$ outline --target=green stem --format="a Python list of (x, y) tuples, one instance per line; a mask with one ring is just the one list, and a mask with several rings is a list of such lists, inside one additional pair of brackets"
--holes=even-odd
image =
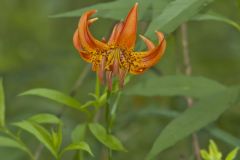
[[(112, 131), (112, 125), (111, 118), (112, 120), (111, 113), (111, 108), (109, 102), (110, 97), (111, 93), (112, 92), (108, 90), (107, 93), (107, 99), (105, 112), (106, 114), (105, 113), (106, 118), (105, 116), (106, 120), (106, 129), (108, 134), (110, 135)], [(112, 160), (112, 151), (109, 147), (108, 150), (108, 160)]]

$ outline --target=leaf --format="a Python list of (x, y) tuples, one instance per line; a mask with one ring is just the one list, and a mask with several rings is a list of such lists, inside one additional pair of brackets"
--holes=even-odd
[(51, 135), (45, 128), (38, 124), (30, 121), (23, 121), (21, 122), (17, 122), (12, 125), (14, 125), (26, 131), (31, 134), (35, 137), (54, 155), (54, 157), (57, 157), (57, 150), (54, 146), (52, 142), (52, 137)]
[(239, 149), (237, 148), (236, 148), (228, 154), (226, 158), (226, 160), (234, 160), (237, 155), (237, 153)]
[(16, 141), (10, 138), (5, 137), (1, 136), (0, 137), (0, 146), (3, 147), (7, 147), (16, 148), (28, 153), (28, 149), (23, 145)]
[(62, 143), (62, 124), (59, 124), (57, 131), (56, 133), (52, 128), (52, 142), (55, 150), (58, 151), (59, 151), (60, 148)]
[(146, 81), (139, 83), (135, 85), (131, 88), (127, 89), (125, 93), (128, 95), (152, 96), (189, 96), (197, 98), (203, 97), (215, 93), (225, 90), (226, 87), (219, 83), (215, 81), (202, 77), (192, 77), (179, 75), (175, 75), (173, 76), (166, 76), (159, 78), (160, 77), (154, 78), (150, 78)]
[(47, 123), (52, 124), (60, 124), (62, 123), (60, 119), (56, 116), (51, 114), (44, 113), (42, 114), (38, 114), (31, 117), (28, 119), (31, 121), (42, 124), (42, 123), (44, 124), (46, 123), (49, 124)]
[[(119, 20), (124, 18), (127, 14), (136, 1), (134, 0), (120, 0), (116, 1), (110, 2), (99, 3), (91, 6), (76, 10), (58, 14), (50, 16), (52, 18), (72, 17), (79, 17), (85, 12), (89, 10), (96, 9), (98, 10), (98, 13), (96, 13), (96, 16), (106, 18), (116, 19)], [(142, 17), (147, 8), (151, 3), (151, 2), (144, 0), (140, 0), (138, 1), (140, 5), (139, 8), (140, 11), (141, 9), (140, 16), (141, 17)]]
[(201, 157), (205, 160), (209, 160), (210, 158), (207, 151), (205, 150), (200, 150)]
[(154, 18), (152, 22), (150, 24), (146, 33), (146, 35), (150, 36), (154, 33), (153, 31), (157, 30), (161, 31), (165, 33), (170, 33), (174, 31), (179, 25), (188, 20), (193, 16), (198, 13), (201, 9), (209, 3), (213, 1), (214, 0), (175, 0), (170, 3), (167, 6), (158, 17)]
[(37, 89), (33, 89), (25, 92), (19, 95), (22, 96), (29, 95), (33, 95), (47, 98), (62, 104), (66, 105), (75, 109), (81, 110), (82, 111), (81, 105), (78, 100), (75, 99), (61, 92), (54, 90), (50, 89), (38, 88)]
[(138, 116), (140, 116), (140, 118), (143, 117), (154, 117), (152, 116), (160, 117), (175, 118), (180, 115), (180, 113), (176, 111), (168, 109), (159, 109), (156, 107), (149, 107), (144, 109), (143, 109), (135, 113)]
[(3, 81), (1, 77), (0, 78), (0, 127), (4, 127), (5, 125), (5, 97), (3, 85)]
[(235, 28), (239, 31), (240, 31), (240, 25), (232, 20), (217, 13), (211, 12), (204, 14), (199, 14), (192, 18), (192, 20), (200, 21), (207, 20), (213, 20), (226, 23), (227, 24)]
[(211, 157), (214, 157), (214, 159), (219, 160), (223, 159), (222, 158), (222, 154), (219, 150), (217, 144), (212, 140), (210, 140), (209, 149), (209, 153)]
[(113, 150), (122, 151), (126, 151), (126, 150), (122, 144), (115, 136), (107, 134), (107, 133), (104, 127), (97, 123), (92, 123), (88, 125), (90, 130), (97, 140), (103, 144), (107, 147)]
[(62, 154), (67, 151), (76, 150), (83, 150), (87, 152), (92, 156), (94, 156), (94, 155), (91, 150), (88, 144), (87, 143), (82, 141), (82, 142), (75, 143), (68, 145), (70, 146), (65, 147), (61, 154)]
[(229, 133), (223, 130), (213, 126), (211, 127), (210, 127), (207, 129), (210, 133), (212, 135), (231, 145), (236, 146), (240, 146), (240, 139), (239, 139), (235, 137)]
[(75, 143), (83, 141), (85, 136), (86, 128), (86, 124), (79, 124), (81, 125), (77, 125), (72, 132), (71, 137), (73, 143)]
[(188, 109), (179, 116), (169, 123), (161, 133), (155, 141), (146, 159), (149, 160), (153, 159), (156, 156), (162, 151), (172, 146), (178, 142), (180, 140), (199, 130), (210, 123), (214, 121), (227, 109), (235, 103), (236, 103), (238, 97), (239, 91), (238, 89), (234, 89), (230, 88), (232, 89), (227, 89), (223, 92), (217, 93), (213, 95), (206, 97), (202, 99), (192, 107)]

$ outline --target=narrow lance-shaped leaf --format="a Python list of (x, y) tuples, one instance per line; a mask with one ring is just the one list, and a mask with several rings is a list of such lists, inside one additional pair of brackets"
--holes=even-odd
[(240, 139), (236, 137), (235, 137), (229, 133), (223, 130), (213, 126), (212, 126), (207, 129), (210, 133), (210, 134), (219, 139), (223, 141), (224, 141), (224, 142), (236, 147), (240, 146)]
[(72, 142), (75, 143), (83, 141), (84, 139), (87, 125), (85, 123), (83, 124), (77, 125), (72, 132), (71, 135)]
[(240, 24), (237, 23), (232, 20), (217, 13), (211, 12), (210, 12), (203, 14), (199, 14), (193, 17), (192, 20), (200, 21), (207, 20), (212, 20), (222, 22), (227, 24), (235, 28), (239, 31), (240, 31)]
[(194, 77), (175, 75), (177, 76), (165, 76), (161, 78), (157, 77), (158, 78), (152, 78), (140, 83), (139, 83), (128, 89), (125, 93), (129, 95), (151, 96), (189, 96), (197, 98), (199, 98), (219, 92), (225, 90), (226, 88), (225, 86), (215, 81), (202, 77)]
[(89, 128), (92, 133), (98, 141), (105, 145), (107, 147), (113, 150), (123, 151), (127, 151), (126, 150), (122, 144), (119, 139), (118, 139), (114, 136), (107, 134), (107, 133), (104, 127), (97, 123), (91, 123), (90, 125), (89, 123)]
[[(100, 17), (115, 19), (119, 20), (123, 18), (122, 17), (126, 16), (126, 14), (128, 11), (130, 7), (128, 6), (132, 6), (132, 5), (137, 2), (134, 0), (115, 0), (117, 1), (110, 2), (106, 2), (100, 3), (93, 5), (80, 9), (75, 10), (50, 16), (50, 17), (54, 18), (71, 17), (77, 17), (81, 16), (84, 12), (89, 10), (96, 9), (98, 10), (97, 16)], [(142, 4), (139, 6), (141, 11), (139, 17), (142, 17), (147, 8), (151, 3), (151, 1), (142, 0), (138, 0), (139, 4)]]
[(234, 160), (236, 158), (238, 150), (240, 149), (238, 148), (236, 148), (233, 150), (227, 155), (226, 160)]
[(147, 35), (151, 35), (151, 34), (153, 30), (157, 30), (161, 31), (165, 33), (169, 33), (175, 30), (179, 25), (188, 20), (197, 13), (205, 6), (209, 3), (213, 1), (214, 0), (175, 0), (170, 3), (167, 6), (158, 17), (154, 18), (152, 22), (150, 24), (146, 33)]
[(29, 153), (28, 149), (22, 144), (18, 142), (17, 141), (7, 137), (4, 137), (0, 136), (0, 147), (7, 147), (16, 148), (21, 150), (27, 153)]
[(38, 114), (33, 116), (29, 118), (29, 120), (37, 123), (43, 124), (47, 123), (45, 124), (60, 124), (62, 123), (60, 119), (56, 116), (51, 114), (43, 113), (42, 114)]
[(54, 155), (54, 157), (57, 157), (57, 148), (54, 148), (53, 140), (51, 135), (45, 128), (38, 124), (30, 121), (24, 121), (20, 122), (17, 122), (12, 125), (14, 125), (26, 131), (31, 134), (35, 137)]
[(152, 148), (147, 156), (147, 160), (150, 160), (157, 156), (160, 152), (172, 146), (182, 139), (185, 138), (194, 132), (195, 132), (200, 129), (212, 122), (216, 120), (225, 110), (231, 106), (236, 103), (238, 97), (239, 91), (238, 89), (227, 89), (226, 91), (215, 94), (205, 98), (201, 100), (197, 103), (191, 108), (188, 109), (183, 113), (168, 124), (155, 141)]
[(33, 95), (47, 98), (53, 100), (57, 102), (68, 106), (82, 111), (81, 105), (78, 100), (75, 99), (61, 92), (55, 90), (49, 89), (39, 88), (37, 89), (33, 89), (25, 92), (21, 94), (20, 95), (20, 96), (27, 95)]
[(0, 78), (0, 127), (4, 127), (5, 125), (5, 97), (3, 85), (3, 81), (1, 77)]
[(87, 152), (92, 156), (94, 156), (88, 144), (87, 143), (82, 141), (82, 142), (75, 143), (71, 144), (64, 148), (61, 154), (61, 157), (66, 151), (77, 150), (83, 150)]

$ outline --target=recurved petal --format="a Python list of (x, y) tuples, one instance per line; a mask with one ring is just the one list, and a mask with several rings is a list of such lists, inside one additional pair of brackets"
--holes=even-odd
[(118, 38), (122, 30), (124, 24), (122, 23), (124, 22), (120, 22), (118, 23), (114, 26), (114, 27), (108, 42), (108, 44), (116, 44)]
[(89, 24), (90, 24), (97, 20), (96, 18), (94, 19), (88, 20), (91, 15), (97, 12), (95, 11), (97, 10), (91, 10), (86, 12), (81, 16), (78, 27), (79, 39), (80, 44), (84, 50), (90, 51), (94, 51), (98, 49), (102, 49), (108, 46), (104, 43), (100, 41), (99, 41), (93, 37), (89, 30)]
[[(74, 46), (78, 51), (82, 50), (82, 48), (79, 41), (79, 36), (78, 29), (76, 29), (75, 33), (74, 31), (73, 42)], [(99, 19), (97, 18), (93, 18), (88, 20), (88, 25), (90, 25), (97, 20)]]
[(83, 51), (79, 41), (78, 29), (77, 29), (74, 34), (73, 39), (73, 43), (75, 48), (76, 48), (80, 55), (85, 61), (90, 62), (91, 62), (92, 55), (89, 53), (85, 51)]
[(138, 3), (135, 3), (134, 7), (131, 9), (129, 13), (124, 22), (124, 25), (122, 29), (121, 33), (118, 38), (117, 43), (118, 44), (124, 47), (133, 49), (135, 46), (136, 37), (137, 27), (137, 13)]
[(78, 51), (82, 50), (82, 48), (79, 41), (78, 29), (76, 29), (75, 33), (74, 31), (73, 42), (74, 46)]
[(130, 73), (135, 74), (140, 74), (144, 72), (147, 69), (151, 67), (157, 63), (164, 53), (166, 46), (166, 41), (164, 37), (163, 33), (159, 32), (156, 32), (159, 41), (159, 45), (155, 48), (152, 50), (151, 50), (144, 52), (134, 52), (134, 54), (139, 60), (135, 66), (132, 65), (130, 69)]
[(152, 41), (151, 41), (147, 38), (142, 35), (139, 35), (142, 40), (143, 40), (147, 47), (149, 51), (150, 50), (151, 50), (155, 48), (155, 46)]

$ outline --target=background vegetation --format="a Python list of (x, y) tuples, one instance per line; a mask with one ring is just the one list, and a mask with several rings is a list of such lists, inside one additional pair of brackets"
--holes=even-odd
[[(214, 139), (224, 153), (228, 153), (231, 149), (240, 145), (240, 130), (239, 126), (240, 116), (240, 104), (231, 99), (237, 97), (240, 78), (240, 24), (240, 2), (236, 0), (229, 1), (225, 0), (139, 0), (139, 33), (148, 35), (154, 40), (154, 30), (163, 31), (167, 36), (167, 50), (161, 62), (153, 69), (140, 76), (133, 76), (130, 81), (125, 87), (118, 107), (116, 122), (113, 129), (115, 135), (121, 140), (128, 152), (114, 152), (114, 159), (125, 159), (140, 160), (147, 156), (158, 136), (161, 134), (157, 151), (150, 152), (154, 155), (160, 153), (157, 159), (172, 160), (183, 160), (194, 159), (192, 147), (192, 140), (190, 135), (193, 131), (197, 131), (201, 148), (206, 148), (210, 139)], [(92, 99), (88, 94), (95, 90), (95, 73), (89, 71), (89, 65), (81, 59), (72, 45), (72, 37), (80, 16), (86, 9), (78, 10), (85, 7), (97, 8), (100, 19), (90, 28), (96, 37), (108, 36), (114, 24), (125, 16), (135, 1), (131, 0), (106, 1), (100, 0), (79, 1), (73, 0), (44, 0), (40, 1), (24, 0), (0, 0), (0, 75), (4, 80), (4, 84), (6, 107), (6, 120), (13, 132), (18, 131), (10, 124), (28, 118), (33, 115), (41, 113), (61, 114), (61, 118), (64, 123), (63, 128), (63, 144), (68, 144), (70, 140), (72, 131), (76, 126), (84, 121), (84, 114), (49, 100), (33, 96), (16, 96), (25, 91), (34, 88), (48, 88), (58, 90), (66, 94), (71, 93), (82, 103)], [(178, 76), (185, 71), (182, 42), (182, 32), (180, 27), (187, 24), (188, 44), (193, 78)], [(24, 160), (28, 158), (25, 153), (16, 149), (0, 147), (0, 156), (7, 160)], [(95, 158), (85, 157), (91, 159), (102, 159), (102, 145), (93, 138), (87, 138)], [(37, 140), (28, 133), (24, 132), (20, 135), (33, 151), (37, 151), (41, 146)], [(196, 99), (196, 106), (204, 106), (197, 110), (187, 112), (187, 102), (183, 96), (190, 96)], [(42, 149), (41, 160), (54, 159), (46, 149)], [(218, 95), (205, 96), (231, 87), (229, 92)], [(69, 160), (74, 156), (75, 152), (69, 152), (63, 158)], [(204, 103), (197, 103), (200, 98), (205, 97)], [(165, 128), (170, 123), (176, 123), (174, 127)], [(178, 133), (184, 137), (175, 137), (173, 133)], [(144, 48), (139, 41), (138, 49)], [(62, 13), (62, 12), (77, 10), (73, 12)], [(169, 142), (175, 138), (176, 142)], [(184, 86), (191, 88), (185, 90)], [(229, 103), (233, 104), (231, 109)], [(194, 113), (202, 113), (198, 115)]]

